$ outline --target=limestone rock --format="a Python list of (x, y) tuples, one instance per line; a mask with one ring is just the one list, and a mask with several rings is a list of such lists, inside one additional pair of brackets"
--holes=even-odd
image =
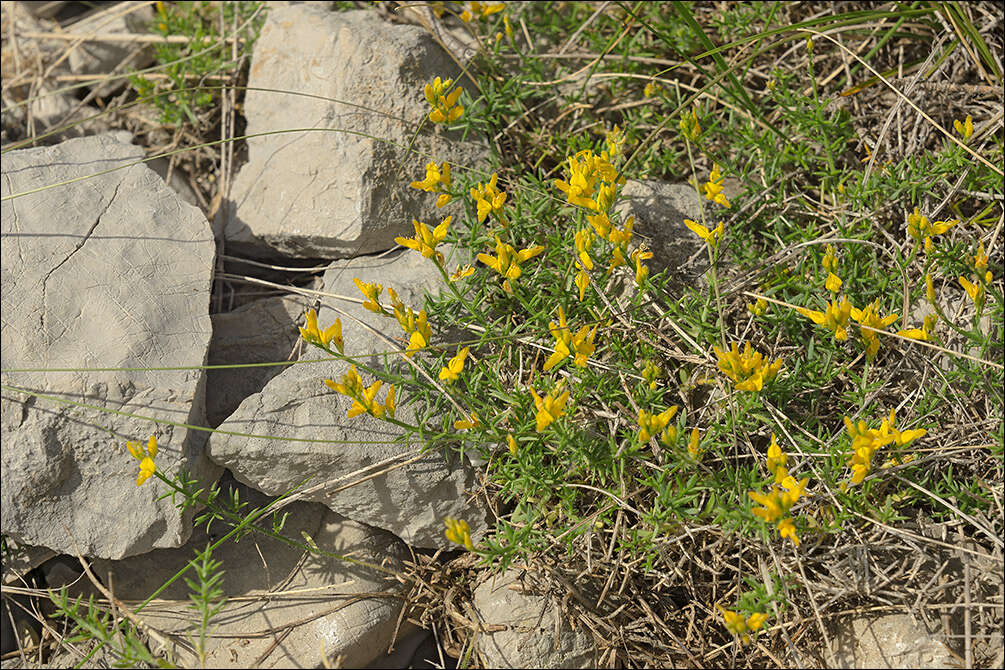
[[(236, 543), (229, 540), (213, 551), (212, 558), (220, 562), (224, 572), (221, 587), (228, 602), (210, 624), (205, 667), (229, 668), (268, 667), (320, 667), (341, 657), (341, 667), (361, 667), (386, 651), (392, 639), (402, 601), (395, 596), (403, 586), (392, 576), (408, 550), (391, 535), (348, 520), (316, 504), (297, 502), (279, 512), (288, 515), (282, 534), (301, 543), (305, 532), (321, 550), (345, 556), (381, 569), (310, 553), (253, 532)], [(93, 568), (98, 576), (112, 573), (116, 596), (141, 602), (226, 531), (217, 521), (208, 535), (203, 528), (196, 529), (190, 542), (182, 548), (162, 550), (119, 561), (95, 561)], [(145, 622), (179, 640), (198, 640), (198, 617), (193, 611), (184, 579), (179, 579), (141, 613)], [(250, 509), (268, 505), (268, 497), (226, 479), (222, 488), (235, 487)], [(180, 667), (198, 667), (198, 660), (187, 644), (177, 644), (172, 651)], [(412, 628), (405, 623), (399, 635), (407, 635)], [(261, 522), (271, 528), (270, 515)]]
[(480, 633), (476, 639), (477, 648), (484, 662), (484, 667), (509, 668), (568, 668), (595, 667), (597, 662), (596, 653), (591, 634), (582, 627), (573, 628), (560, 614), (558, 601), (546, 595), (524, 590), (527, 586), (519, 580), (519, 571), (512, 569), (497, 578), (489, 579), (478, 586), (473, 595), (473, 604), (482, 626), (506, 626), (506, 629)]
[[(348, 363), (338, 360), (292, 366), (271, 380), (261, 392), (248, 397), (220, 429), (271, 437), (251, 438), (215, 433), (210, 440), (210, 458), (231, 470), (237, 479), (276, 496), (310, 479), (308, 486), (332, 482), (327, 491), (320, 489), (307, 498), (352, 519), (393, 533), (415, 547), (450, 548), (444, 534), (443, 518), (449, 515), (467, 520), (475, 539), (486, 529), (485, 513), (470, 494), (477, 489), (475, 473), (469, 465), (431, 451), (419, 457), (420, 443), (405, 441), (404, 431), (395, 425), (363, 414), (348, 420), (347, 412), (353, 402), (323, 385), (323, 379), (337, 380), (350, 369)], [(425, 292), (438, 291), (442, 281), (433, 264), (410, 250), (376, 257), (363, 257), (335, 263), (325, 274), (326, 292), (356, 300), (360, 294), (352, 278), (393, 286), (403, 301), (418, 312)], [(346, 353), (362, 365), (401, 369), (404, 364), (398, 356), (387, 353), (404, 347), (403, 341), (383, 341), (356, 319), (393, 338), (402, 334), (397, 321), (368, 311), (346, 300), (337, 306), (342, 319)], [(398, 419), (407, 423), (415, 421), (406, 390), (398, 389)], [(339, 491), (334, 489), (414, 457), (418, 460)], [(319, 316), (319, 327), (327, 327), (337, 317), (332, 307), (323, 307)], [(320, 349), (309, 349), (303, 358), (319, 359)], [(360, 368), (366, 386), (373, 380)], [(378, 403), (384, 400), (386, 386), (378, 393)]]
[[(449, 161), (454, 168), (477, 165), (486, 150), (426, 123), (417, 138), (414, 130), (430, 109), (422, 90), (436, 76), (451, 78), (459, 73), (447, 55), (422, 28), (388, 24), (369, 11), (332, 12), (307, 4), (273, 7), (254, 48), (245, 107), (248, 135), (305, 128), (311, 131), (265, 135), (248, 139), (248, 162), (235, 178), (230, 218), (224, 228), (230, 251), (268, 256), (270, 252), (309, 258), (343, 258), (390, 249), (395, 235), (412, 234), (412, 219), (437, 222), (445, 213), (434, 206), (435, 196), (409, 187), (410, 182), (425, 177), (425, 163)], [(254, 89), (279, 89), (305, 95)]]
[(908, 614), (895, 614), (872, 618), (860, 617), (844, 624), (832, 640), (836, 668), (937, 668), (958, 667), (953, 656), (942, 642), (919, 626)]
[[(300, 335), (296, 323), (303, 311), (302, 299), (286, 296), (265, 298), (242, 306), (232, 311), (212, 315), (213, 335), (209, 351), (209, 365), (276, 362), (288, 360)], [(284, 366), (278, 366), (212, 369), (208, 371), (207, 390), (207, 417), (210, 426), (218, 426), (235, 410), (246, 397), (263, 389), (267, 382), (284, 370)]]
[(125, 441), (158, 436), (157, 467), (168, 474), (184, 468), (197, 480), (214, 480), (220, 472), (204, 455), (205, 434), (183, 426), (204, 423), (204, 370), (166, 370), (161, 368), (204, 365), (210, 334), (208, 307), (215, 243), (202, 212), (181, 201), (154, 172), (140, 164), (98, 176), (90, 176), (141, 159), (143, 150), (105, 135), (67, 141), (57, 146), (15, 151), (4, 156), (2, 190), (2, 363), (5, 384), (43, 395), (6, 390), (0, 407), (2, 439), (2, 532), (20, 542), (65, 553), (117, 558), (184, 543), (191, 529), (157, 483), (136, 487), (137, 462), (125, 449)]

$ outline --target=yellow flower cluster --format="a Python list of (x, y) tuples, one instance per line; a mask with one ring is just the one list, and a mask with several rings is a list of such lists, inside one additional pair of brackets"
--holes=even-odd
[(408, 248), (418, 251), (426, 258), (435, 259), (436, 263), (442, 267), (444, 261), (442, 253), (436, 251), (436, 246), (444, 240), (448, 231), (453, 216), (448, 216), (431, 231), (426, 224), (413, 219), (415, 233), (414, 238), (396, 237), (394, 242)]
[(420, 181), (412, 181), (409, 186), (431, 193), (440, 193), (435, 206), (439, 208), (444, 206), (449, 203), (452, 197), (448, 190), (452, 183), (449, 163), (444, 162), (438, 167), (434, 161), (426, 165), (426, 175), (424, 180)]
[(928, 218), (921, 214), (918, 207), (914, 207), (914, 212), (908, 215), (908, 233), (917, 242), (923, 242), (924, 250), (927, 254), (932, 248), (932, 236), (942, 234), (946, 232), (952, 227), (960, 222), (959, 219), (948, 221), (942, 221), (930, 222)]
[(749, 644), (750, 640), (749, 632), (755, 632), (761, 629), (769, 615), (762, 613), (755, 613), (745, 618), (742, 613), (737, 612), (724, 609), (720, 604), (715, 605), (720, 611), (724, 619), (725, 625), (728, 630), (734, 634), (740, 637), (744, 645)]
[(406, 307), (393, 289), (388, 288), (388, 293), (391, 300), (395, 318), (404, 331), (409, 337), (409, 344), (405, 354), (409, 356), (426, 347), (431, 339), (432, 335), (425, 309), (421, 310), (416, 314), (411, 307)]
[(344, 344), (342, 334), (342, 325), (340, 319), (336, 319), (335, 323), (323, 331), (319, 330), (317, 323), (317, 314), (314, 308), (309, 308), (306, 312), (306, 326), (299, 329), (302, 337), (306, 342), (316, 345), (330, 353), (330, 345), (334, 344), (336, 348), (340, 353), (344, 353)]
[(834, 332), (835, 341), (843, 341), (847, 339), (847, 328), (853, 307), (845, 296), (839, 302), (836, 297), (826, 305), (828, 306), (824, 312), (802, 308), (796, 308), (799, 313), (825, 328)]
[(835, 274), (837, 267), (837, 259), (832, 246), (828, 244), (822, 263), (828, 274), (824, 287), (833, 294), (831, 299), (823, 312), (806, 308), (796, 307), (798, 312), (824, 328), (833, 332), (836, 341), (845, 341), (848, 337), (847, 328), (851, 319), (866, 327), (859, 329), (868, 359), (874, 358), (880, 346), (880, 341), (876, 332), (870, 329), (883, 330), (898, 318), (898, 314), (879, 316), (879, 304), (876, 300), (864, 309), (857, 309), (849, 302), (846, 296), (836, 296), (844, 282)]
[(536, 428), (537, 432), (542, 432), (553, 422), (565, 414), (565, 407), (569, 397), (569, 390), (562, 390), (561, 384), (543, 398), (539, 396), (534, 388), (530, 386), (530, 391), (537, 411), (536, 416)]
[(370, 387), (364, 388), (362, 380), (354, 364), (349, 371), (340, 378), (339, 383), (329, 379), (323, 380), (326, 385), (337, 392), (352, 399), (353, 403), (347, 414), (348, 419), (363, 413), (368, 413), (377, 418), (382, 418), (386, 415), (393, 417), (395, 412), (395, 387), (391, 385), (387, 393), (384, 404), (376, 403), (375, 398), (383, 382), (379, 380), (375, 381)]
[(973, 276), (976, 281), (972, 282), (968, 278), (961, 275), (959, 278), (959, 282), (979, 311), (982, 309), (985, 296), (985, 286), (991, 283), (993, 279), (992, 273), (987, 270), (988, 258), (983, 245), (983, 241), (981, 241), (977, 252), (974, 257), (974, 261), (973, 265), (975, 272)]
[(753, 491), (748, 491), (748, 496), (761, 506), (752, 510), (755, 515), (760, 517), (768, 523), (775, 523), (781, 537), (790, 539), (797, 547), (800, 543), (793, 519), (788, 514), (790, 509), (804, 493), (809, 478), (804, 478), (797, 482), (793, 476), (789, 475), (783, 466), (777, 466), (774, 477), (784, 474), (780, 482), (772, 484), (771, 490), (766, 494)]
[(884, 420), (879, 429), (870, 429), (864, 421), (859, 421), (857, 425), (847, 417), (844, 417), (845, 426), (852, 440), (851, 446), (853, 454), (848, 464), (852, 471), (851, 483), (858, 484), (862, 482), (871, 469), (872, 456), (878, 449), (890, 443), (894, 443), (901, 447), (918, 438), (923, 436), (928, 432), (924, 429), (915, 429), (901, 432), (895, 428), (896, 420), (895, 410), (891, 410), (888, 418)]
[(860, 328), (861, 336), (865, 345), (867, 358), (872, 359), (876, 354), (880, 346), (880, 341), (875, 331), (866, 329), (870, 328), (881, 330), (886, 328), (898, 318), (898, 314), (892, 314), (881, 318), (877, 313), (878, 307), (878, 301), (874, 301), (863, 310), (852, 308), (851, 317), (865, 328)]
[(504, 277), (503, 288), (507, 293), (513, 292), (509, 282), (520, 277), (522, 273), (521, 264), (544, 251), (544, 246), (538, 245), (518, 251), (510, 245), (503, 242), (496, 235), (496, 256), (483, 253), (478, 254), (478, 259)]
[(494, 172), (487, 184), (478, 183), (477, 188), (470, 188), (470, 195), (475, 201), (477, 209), (477, 216), (479, 223), (483, 222), (489, 213), (494, 214), (503, 226), (509, 225), (502, 214), (507, 195), (497, 189), (498, 174)]
[(607, 149), (607, 154), (611, 159), (623, 153), (624, 145), (627, 139), (623, 130), (616, 124), (611, 130), (606, 133), (605, 138)]
[(828, 273), (825, 283), (825, 288), (833, 294), (836, 294), (840, 289), (843, 283), (839, 276), (836, 274), (838, 262), (832, 245), (828, 244), (825, 251), (825, 255), (822, 261), (822, 265)]
[(732, 343), (730, 351), (726, 352), (716, 347), (712, 347), (718, 359), (718, 367), (724, 374), (736, 383), (736, 390), (760, 392), (764, 383), (772, 381), (782, 367), (782, 360), (778, 359), (768, 365), (760, 352), (752, 352), (750, 343), (746, 342), (742, 355), (739, 350), (736, 343)]
[(558, 311), (559, 323), (549, 322), (549, 329), (556, 341), (555, 351), (544, 364), (543, 371), (548, 371), (574, 352), (574, 363), (580, 367), (585, 367), (589, 356), (593, 354), (595, 347), (594, 341), (598, 325), (594, 325), (592, 330), (587, 326), (583, 326), (574, 336), (568, 326), (563, 308), (559, 306)]
[(135, 485), (140, 486), (156, 472), (156, 466), (154, 460), (158, 451), (156, 436), (151, 436), (148, 441), (145, 447), (138, 442), (128, 441), (126, 445), (127, 449), (132, 456), (140, 461), (140, 468)]
[(437, 76), (431, 84), (426, 84), (424, 91), (425, 98), (432, 108), (428, 115), (429, 120), (434, 123), (443, 123), (456, 121), (464, 113), (464, 107), (456, 104), (462, 92), (460, 85), (450, 91), (453, 79), (442, 80)]
[(666, 446), (671, 446), (676, 443), (677, 435), (677, 430), (675, 426), (667, 426), (678, 410), (678, 406), (675, 405), (660, 413), (654, 414), (640, 408), (638, 415), (638, 421), (639, 427), (638, 440), (643, 443), (648, 442), (653, 436), (662, 432), (660, 439)]
[(662, 85), (656, 82), (648, 82), (644, 88), (644, 97), (648, 98), (658, 94), (662, 91)]
[(615, 199), (618, 187), (624, 183), (624, 177), (620, 176), (610, 161), (606, 151), (597, 156), (592, 150), (586, 149), (568, 158), (568, 180), (555, 180), (555, 186), (565, 193), (569, 204), (586, 208), (595, 212), (608, 212)]
[[(411, 307), (406, 307), (392, 288), (388, 287), (387, 291), (392, 304), (393, 315), (400, 324), (406, 335), (410, 335), (409, 345), (405, 352), (406, 356), (410, 356), (427, 346), (432, 336), (425, 309), (415, 314)], [(379, 298), (383, 288), (382, 284), (364, 282), (354, 277), (354, 282), (366, 299), (363, 303), (363, 307), (371, 311), (387, 316), (392, 316), (380, 303)], [(411, 239), (399, 238), (399, 243), (417, 241)], [(422, 236), (417, 231), (417, 239)], [(449, 223), (449, 216), (444, 223)]]
[(966, 116), (964, 123), (954, 119), (954, 128), (966, 141), (973, 135), (974, 129), (971, 114)]
[(715, 164), (710, 174), (708, 182), (703, 185), (706, 199), (713, 201), (725, 208), (730, 208), (731, 204), (723, 192), (723, 182), (724, 178), (721, 174), (719, 166)]
[(467, 7), (460, 15), (461, 20), (467, 23), (484, 19), (493, 14), (502, 11), (505, 7), (505, 2), (490, 3), (473, 0), (467, 3)]
[(462, 545), (471, 552), (474, 548), (470, 535), (470, 528), (466, 521), (456, 519), (452, 517), (446, 517), (444, 520), (446, 527), (445, 536), (450, 541)]
[(702, 130), (698, 120), (696, 108), (692, 108), (690, 116), (685, 113), (682, 117), (679, 126), (684, 137), (693, 142), (700, 137)]

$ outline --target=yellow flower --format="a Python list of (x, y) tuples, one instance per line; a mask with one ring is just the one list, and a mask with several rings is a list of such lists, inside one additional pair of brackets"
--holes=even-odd
[(434, 123), (455, 122), (463, 113), (464, 107), (456, 104), (462, 92), (460, 85), (447, 93), (453, 82), (452, 78), (441, 82), (440, 77), (436, 77), (431, 84), (426, 84), (424, 91), (425, 97), (432, 108), (428, 116), (429, 120)]
[(925, 315), (921, 329), (913, 328), (900, 330), (897, 334), (901, 336), (916, 340), (927, 341), (938, 319), (938, 315), (935, 313)]
[(577, 253), (577, 266), (583, 270), (587, 270), (592, 271), (594, 268), (594, 264), (589, 254), (593, 244), (593, 234), (591, 230), (587, 228), (579, 229), (575, 234), (575, 245)]
[(762, 506), (751, 510), (755, 515), (762, 518), (768, 523), (775, 523), (783, 538), (789, 537), (797, 547), (799, 542), (793, 520), (787, 516), (790, 509), (804, 493), (808, 481), (808, 477), (797, 482), (793, 476), (787, 474), (780, 482), (781, 486), (773, 484), (771, 490), (766, 494), (753, 491), (748, 491), (748, 496)]
[(761, 316), (766, 312), (768, 305), (767, 301), (763, 298), (758, 298), (756, 302), (748, 304), (747, 307), (748, 311), (749, 311), (756, 316)]
[(469, 265), (465, 265), (467, 266), (460, 267), (453, 273), (449, 277), (451, 281), (457, 281), (472, 275), (475, 271), (473, 266)]
[(840, 289), (843, 283), (841, 279), (836, 275), (832, 271), (828, 276), (825, 282), (825, 288), (831, 292), (836, 294)]
[(927, 434), (927, 429), (914, 429), (902, 432), (896, 429), (895, 425), (896, 421), (895, 409), (891, 409), (888, 419), (886, 419), (880, 429), (880, 433), (884, 436), (889, 435), (893, 437), (893, 441), (897, 446), (902, 447), (914, 440)]
[(627, 250), (627, 247), (633, 236), (634, 217), (630, 216), (626, 221), (622, 229), (612, 228), (606, 238), (615, 246), (620, 248), (623, 252)]
[(306, 326), (299, 329), (302, 337), (306, 342), (317, 345), (326, 350), (329, 350), (329, 346), (332, 342), (340, 353), (344, 353), (344, 344), (342, 334), (342, 327), (340, 319), (336, 319), (335, 323), (325, 330), (321, 332), (317, 325), (317, 313), (313, 308), (309, 308), (306, 312)]
[(860, 484), (871, 469), (871, 459), (875, 451), (889, 443), (895, 441), (896, 437), (892, 434), (889, 420), (885, 420), (880, 429), (869, 429), (863, 420), (856, 424), (847, 417), (843, 417), (847, 430), (852, 439), (852, 458), (847, 462), (852, 471), (852, 484)]
[(713, 349), (717, 356), (719, 369), (736, 383), (736, 389), (742, 391), (760, 391), (765, 382), (770, 382), (777, 374), (782, 366), (782, 360), (778, 359), (767, 366), (761, 353), (751, 351), (750, 343), (746, 342), (743, 354), (740, 353), (736, 343), (731, 343), (731, 349), (728, 353), (714, 346)]
[(795, 546), (799, 546), (800, 542), (793, 520), (790, 518), (785, 518), (777, 523), (777, 527), (779, 534), (783, 539), (787, 537), (791, 539)]
[(926, 284), (926, 297), (931, 305), (935, 306), (936, 300), (936, 294), (934, 288), (932, 276), (930, 274), (926, 274), (925, 278)]
[(984, 286), (980, 283), (973, 283), (964, 276), (959, 276), (959, 282), (975, 305), (979, 308), (984, 299)]
[(651, 97), (657, 94), (662, 91), (662, 85), (656, 82), (650, 82), (645, 85), (644, 91), (644, 97)]
[(774, 476), (776, 483), (780, 483), (788, 476), (788, 472), (786, 468), (787, 456), (781, 449), (777, 442), (775, 434), (772, 433), (767, 456), (767, 468)]
[(826, 244), (825, 253), (822, 263), (823, 268), (831, 273), (836, 272), (837, 266), (837, 259), (832, 245)]
[(959, 134), (963, 136), (964, 140), (968, 140), (973, 135), (974, 129), (971, 115), (968, 114), (964, 122), (962, 123), (958, 120), (954, 120), (954, 128)]
[(447, 516), (444, 520), (446, 527), (445, 536), (450, 541), (463, 546), (470, 551), (474, 549), (470, 534), (470, 528), (466, 521), (457, 519)]
[[(565, 193), (569, 204), (580, 206), (595, 211), (606, 211), (609, 207), (616, 191), (615, 185), (624, 184), (624, 179), (610, 163), (605, 154), (597, 156), (590, 150), (583, 150), (568, 159), (568, 180), (555, 180), (554, 185)], [(604, 193), (603, 204), (594, 199), (594, 193), (598, 186), (598, 182), (606, 182), (607, 186)]]
[(542, 369), (546, 372), (548, 371), (571, 354), (570, 345), (572, 342), (572, 334), (570, 329), (567, 324), (566, 317), (562, 306), (558, 306), (558, 325), (554, 322), (549, 322), (549, 330), (556, 340), (555, 351), (545, 363)]
[(449, 382), (456, 380), (463, 369), (464, 363), (469, 351), (469, 347), (463, 347), (455, 356), (451, 358), (447, 365), (440, 370), (439, 375), (439, 379)]
[(746, 645), (750, 643), (750, 636), (748, 631), (757, 631), (761, 629), (768, 616), (762, 613), (755, 613), (746, 618), (740, 613), (724, 609), (721, 605), (716, 604), (723, 617), (727, 630), (740, 637), (743, 644)]
[(653, 361), (647, 360), (644, 364), (641, 374), (643, 378), (648, 384), (650, 390), (655, 390), (657, 384), (656, 380), (660, 373), (660, 369)]
[(708, 182), (703, 185), (706, 199), (713, 201), (725, 208), (729, 208), (731, 204), (723, 192), (723, 178), (721, 174), (719, 166), (715, 164), (710, 174)]
[(643, 443), (647, 442), (656, 434), (664, 430), (679, 408), (675, 405), (658, 414), (652, 414), (643, 409), (639, 409), (638, 418), (639, 429), (638, 440)]
[(700, 457), (704, 450), (699, 448), (700, 439), (700, 435), (697, 428), (693, 428), (690, 434), (688, 444), (688, 452), (691, 457), (696, 459)]
[[(877, 329), (884, 329), (898, 318), (898, 313), (882, 317), (877, 314), (878, 300), (870, 304), (863, 310), (851, 308), (851, 317), (862, 325)], [(876, 332), (862, 328), (860, 332), (866, 349), (867, 357), (872, 360), (880, 346), (879, 338)]]
[(974, 257), (974, 266), (978, 274), (983, 271), (986, 271), (988, 263), (988, 258), (982, 240), (979, 243), (979, 248)]
[(616, 124), (611, 130), (607, 132), (605, 140), (609, 156), (612, 158), (622, 153), (626, 137), (623, 130)]
[(496, 235), (496, 256), (480, 253), (477, 258), (505, 278), (503, 285), (504, 290), (511, 292), (509, 281), (519, 278), (522, 273), (521, 264), (531, 258), (538, 255), (544, 251), (544, 247), (539, 245), (518, 251), (513, 247), (503, 242)]
[(612, 225), (606, 212), (602, 212), (595, 215), (587, 215), (587, 220), (596, 232), (598, 236), (604, 239), (608, 239), (612, 229)]
[(702, 131), (700, 126), (695, 108), (691, 109), (690, 117), (685, 113), (682, 117), (679, 126), (682, 133), (685, 137), (693, 142), (698, 139)]
[(383, 382), (377, 379), (369, 388), (364, 388), (362, 380), (353, 364), (349, 371), (342, 376), (338, 382), (325, 378), (324, 383), (330, 388), (341, 394), (346, 396), (353, 400), (353, 404), (348, 411), (347, 418), (353, 418), (363, 413), (368, 413), (377, 418), (382, 418), (386, 414), (393, 416), (395, 411), (395, 389), (393, 385), (390, 386), (384, 404), (379, 404), (374, 400)]
[(409, 323), (410, 329), (405, 330), (410, 336), (408, 348), (406, 350), (406, 355), (411, 355), (420, 350), (426, 347), (431, 337), (431, 330), (428, 324), (426, 310), (422, 310), (414, 317), (414, 325), (411, 316), (412, 311), (409, 307)]
[(572, 338), (572, 348), (575, 353), (574, 360), (574, 364), (580, 367), (586, 367), (589, 358), (595, 350), (595, 346), (594, 341), (599, 323), (591, 329), (587, 326), (582, 326)]
[(435, 163), (431, 162), (426, 165), (426, 176), (424, 180), (420, 181), (414, 181), (409, 184), (413, 188), (420, 189), (432, 193), (441, 193), (436, 203), (437, 208), (442, 207), (451, 201), (451, 195), (445, 191), (451, 186), (451, 176), (449, 163), (443, 162), (439, 168)]
[(924, 243), (924, 249), (926, 253), (930, 251), (932, 244), (931, 237), (937, 235), (945, 233), (953, 226), (959, 223), (959, 220), (930, 222), (927, 217), (923, 216), (916, 206), (914, 212), (908, 215), (908, 234), (917, 241)]
[(538, 395), (533, 387), (529, 387), (537, 411), (536, 416), (536, 428), (537, 432), (542, 432), (553, 422), (565, 413), (565, 406), (569, 396), (569, 391), (565, 390), (556, 396), (555, 394), (561, 389), (561, 384), (556, 389), (542, 398)]
[(590, 278), (584, 269), (580, 269), (575, 281), (576, 285), (579, 290), (579, 300), (582, 301), (585, 296), (585, 292), (590, 282)]
[(497, 187), (498, 174), (494, 172), (487, 184), (478, 183), (477, 188), (470, 188), (470, 196), (475, 200), (477, 208), (477, 217), (479, 222), (483, 222), (489, 213), (493, 213), (504, 226), (508, 224), (502, 216), (503, 209), (507, 196), (504, 192), (500, 192)]
[(507, 434), (507, 438), (508, 448), (510, 452), (513, 456), (517, 456), (518, 447), (517, 443), (515, 439), (512, 434)]
[(156, 466), (154, 460), (158, 451), (156, 436), (151, 435), (145, 447), (138, 442), (128, 441), (126, 445), (129, 452), (133, 457), (140, 461), (140, 468), (135, 485), (140, 486), (156, 472)]
[(394, 238), (396, 243), (419, 252), (426, 258), (434, 259), (441, 267), (443, 263), (443, 255), (436, 251), (436, 246), (444, 240), (449, 228), (453, 216), (447, 216), (432, 231), (423, 223), (413, 219), (415, 234), (413, 238), (398, 237)]
[(379, 298), (380, 294), (383, 289), (383, 285), (375, 283), (369, 283), (363, 282), (357, 278), (352, 279), (355, 284), (367, 300), (363, 302), (362, 306), (370, 311), (382, 314), (386, 314), (384, 308), (380, 305)]
[(635, 263), (635, 278), (637, 285), (641, 286), (645, 282), (649, 275), (649, 271), (648, 267), (642, 264), (642, 261), (653, 258), (653, 253), (642, 249), (638, 249), (631, 254), (631, 256)]
[(463, 419), (457, 420), (453, 423), (455, 430), (469, 430), (481, 425), (480, 420), (476, 413), (471, 413)]
[(829, 303), (825, 312), (800, 308), (796, 308), (799, 313), (809, 318), (817, 324), (833, 331), (836, 341), (843, 341), (847, 339), (847, 328), (849, 317), (854, 308), (844, 296), (839, 303), (836, 298)]
[(696, 234), (709, 245), (713, 249), (717, 247), (723, 235), (723, 225), (720, 221), (716, 228), (710, 230), (703, 225), (694, 221), (688, 219), (684, 219), (684, 223), (690, 230)]
[(479, 21), (493, 14), (503, 10), (505, 6), (504, 2), (491, 3), (474, 0), (468, 2), (468, 6), (460, 15), (461, 20), (467, 23), (473, 20)]

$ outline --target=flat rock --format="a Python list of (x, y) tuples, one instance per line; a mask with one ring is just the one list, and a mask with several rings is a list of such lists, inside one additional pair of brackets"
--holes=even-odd
[[(228, 312), (212, 314), (213, 336), (209, 350), (208, 365), (229, 365), (288, 361), (300, 336), (296, 324), (304, 310), (303, 305), (304, 299), (291, 296), (262, 298)], [(209, 426), (216, 427), (232, 414), (246, 397), (263, 389), (266, 383), (284, 370), (285, 366), (274, 366), (225, 368), (208, 370), (206, 405)]]
[(159, 481), (136, 487), (138, 463), (126, 450), (125, 441), (158, 437), (157, 468), (171, 475), (183, 467), (197, 480), (214, 480), (221, 471), (204, 457), (205, 433), (184, 428), (184, 424), (204, 425), (204, 365), (211, 330), (208, 309), (215, 244), (203, 213), (180, 200), (153, 171), (141, 164), (91, 177), (142, 158), (142, 149), (103, 135), (67, 141), (52, 147), (14, 151), (4, 155), (2, 191), (2, 363), (4, 383), (51, 397), (5, 389), (0, 414), (2, 441), (2, 532), (20, 542), (71, 554), (117, 558), (184, 543), (192, 528), (169, 499), (157, 500), (164, 492)]
[[(211, 621), (204, 667), (231, 668), (268, 667), (329, 667), (340, 657), (342, 667), (362, 667), (389, 649), (401, 606), (401, 584), (393, 577), (408, 549), (391, 535), (345, 519), (318, 504), (295, 502), (278, 513), (288, 515), (282, 534), (301, 543), (305, 533), (322, 550), (366, 563), (373, 567), (307, 552), (254, 532), (235, 542), (228, 540), (212, 551), (212, 559), (221, 562), (223, 596), (229, 600)], [(116, 597), (141, 602), (208, 546), (228, 531), (218, 520), (209, 534), (200, 526), (183, 548), (161, 550), (119, 561), (95, 561), (93, 568), (97, 576), (112, 574)], [(199, 626), (184, 579), (179, 579), (140, 613), (144, 621), (175, 641), (171, 653), (180, 667), (198, 667), (198, 661), (189, 643), (199, 637)], [(226, 488), (236, 488), (242, 501), (249, 502), (248, 510), (269, 504), (267, 497), (224, 478), (222, 499), (229, 498)], [(273, 517), (266, 515), (261, 524), (271, 529)], [(405, 623), (399, 635), (407, 635), (413, 628)], [(191, 570), (185, 577), (195, 579)]]
[[(693, 186), (685, 183), (674, 183), (652, 180), (645, 181), (627, 180), (613, 209), (622, 216), (622, 222), (634, 215), (636, 239), (644, 241), (655, 256), (647, 262), (653, 275), (669, 269), (676, 285), (684, 285), (690, 283), (708, 269), (708, 260), (704, 244), (683, 222), (685, 218), (700, 221), (699, 198)], [(706, 203), (705, 207), (707, 212), (710, 203)]]
[[(229, 249), (237, 253), (315, 258), (342, 258), (390, 249), (395, 235), (412, 234), (411, 219), (428, 220), (442, 216), (432, 195), (409, 187), (410, 182), (425, 177), (425, 163), (449, 161), (453, 167), (478, 165), (487, 151), (479, 144), (460, 141), (459, 133), (446, 133), (427, 122), (417, 137), (414, 130), (430, 109), (422, 90), (434, 77), (455, 78), (459, 69), (421, 27), (388, 24), (370, 11), (331, 12), (308, 3), (273, 7), (254, 47), (244, 110), (248, 134), (283, 132), (248, 138), (248, 160), (235, 179), (229, 217), (223, 229)], [(307, 127), (312, 131), (287, 132)]]
[(567, 617), (560, 612), (560, 605), (556, 598), (532, 590), (519, 579), (520, 571), (511, 569), (502, 575), (485, 581), (476, 588), (473, 595), (473, 604), (481, 626), (504, 626), (506, 629), (479, 633), (476, 639), (477, 649), (484, 662), (484, 667), (503, 668), (575, 668), (596, 667), (597, 656), (591, 634), (582, 627), (571, 628)]
[(878, 617), (859, 617), (843, 624), (832, 640), (835, 668), (940, 668), (959, 667), (954, 657), (942, 642), (929, 633), (907, 614), (895, 614)]
[[(248, 397), (219, 429), (239, 433), (269, 436), (263, 439), (216, 433), (210, 438), (210, 457), (230, 470), (238, 480), (275, 496), (309, 481), (308, 487), (331, 481), (331, 485), (306, 497), (352, 519), (393, 533), (415, 547), (451, 548), (444, 536), (445, 516), (467, 519), (475, 539), (486, 529), (485, 512), (472, 494), (477, 490), (475, 471), (466, 463), (433, 451), (418, 456), (423, 445), (412, 436), (410, 442), (401, 427), (365, 414), (347, 419), (352, 401), (323, 385), (323, 379), (338, 380), (351, 366), (341, 359), (291, 366), (272, 379), (261, 392)], [(346, 354), (364, 365), (400, 371), (405, 364), (392, 352), (405, 346), (395, 339), (403, 333), (396, 320), (362, 309), (353, 278), (393, 286), (403, 301), (418, 312), (425, 294), (442, 288), (442, 279), (432, 263), (415, 252), (397, 252), (380, 257), (362, 257), (334, 263), (325, 276), (326, 293), (350, 298), (339, 302)], [(407, 423), (415, 422), (413, 408), (408, 405), (408, 389), (398, 389), (398, 419)], [(337, 318), (333, 308), (322, 307), (318, 326), (325, 328)], [(305, 361), (325, 356), (319, 349), (311, 348), (304, 352)], [(356, 318), (391, 339), (384, 342)], [(365, 385), (373, 379), (359, 367)], [(377, 477), (365, 477), (397, 465)], [(376, 398), (384, 401), (386, 384)]]

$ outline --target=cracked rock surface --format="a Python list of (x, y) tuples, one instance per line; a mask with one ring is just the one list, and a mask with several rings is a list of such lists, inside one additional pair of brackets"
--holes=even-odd
[[(183, 202), (152, 170), (141, 164), (95, 176), (91, 175), (138, 161), (144, 151), (109, 134), (67, 141), (57, 146), (14, 151), (4, 156), (0, 186), (2, 201), (2, 362), (5, 384), (43, 394), (38, 396), (5, 389), (2, 406), (2, 532), (17, 541), (71, 554), (118, 558), (183, 543), (191, 531), (188, 517), (180, 518), (171, 500), (156, 500), (162, 492), (153, 486), (136, 487), (137, 463), (124, 447), (128, 439), (146, 441), (151, 433), (150, 417), (180, 424), (204, 424), (204, 371), (153, 369), (175, 366), (203, 366), (212, 329), (207, 310), (215, 249), (210, 227), (199, 210)], [(204, 456), (205, 435), (163, 422), (154, 429), (159, 443), (158, 468), (171, 473), (184, 466), (196, 479), (215, 479), (221, 471)]]

